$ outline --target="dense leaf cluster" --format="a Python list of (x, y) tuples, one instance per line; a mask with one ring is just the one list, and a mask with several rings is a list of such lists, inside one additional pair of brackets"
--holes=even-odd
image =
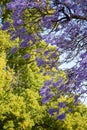
[[(66, 99), (65, 97), (61, 97), (58, 101), (55, 100), (50, 102), (50, 104), (43, 106), (41, 103), (41, 98), (39, 94), (39, 90), (43, 84), (44, 80), (50, 80), (52, 77), (48, 75), (45, 76), (41, 73), (39, 73), (40, 70), (34, 62), (31, 63), (33, 64), (24, 64), (17, 66), (18, 62), (16, 55), (13, 57), (9, 54), (10, 48), (15, 45), (17, 46), (18, 44), (18, 39), (17, 39), (13, 42), (10, 41), (10, 37), (6, 32), (0, 31), (0, 46), (1, 50), (0, 55), (0, 60), (2, 64), (0, 64), (0, 129), (5, 130), (22, 130), (20, 129), (29, 130), (51, 130), (49, 129), (54, 130), (60, 129), (60, 130), (64, 129), (69, 130), (78, 129), (87, 129), (86, 123), (87, 121), (86, 108), (84, 105), (80, 105), (77, 107), (73, 108), (73, 113), (69, 113), (66, 118), (65, 122), (55, 120), (56, 116), (58, 116), (57, 118), (61, 117), (61, 114), (65, 111), (72, 111), (67, 108), (65, 108), (66, 104), (64, 103), (68, 103), (72, 109), (72, 105), (71, 103), (73, 99)], [(59, 74), (55, 75), (56, 81), (59, 77), (63, 78), (66, 76), (62, 70)], [(60, 116), (57, 115), (59, 114), (55, 112), (60, 110)], [(41, 46), (45, 46), (45, 43), (42, 43)], [(74, 123), (78, 120), (78, 124)], [(24, 51), (19, 53), (21, 54), (25, 52)], [(55, 72), (55, 69), (53, 69), (52, 72)], [(55, 107), (55, 111), (53, 107), (53, 105)], [(22, 63), (25, 61), (21, 61)]]
[[(17, 56), (17, 65), (14, 66), (14, 68), (18, 68), (19, 65), (24, 64), (30, 63), (32, 57), (34, 62), (38, 64), (36, 65), (41, 68), (42, 72), (44, 67), (44, 69), (52, 70), (52, 68), (54, 68), (58, 69), (58, 61), (59, 55), (58, 50), (62, 55), (66, 53), (67, 57), (63, 61), (68, 62), (74, 59), (75, 56), (79, 57), (77, 61), (75, 66), (68, 70), (67, 68), (66, 72), (67, 76), (67, 80), (63, 80), (63, 79), (58, 80), (50, 79), (50, 81), (46, 81), (40, 92), (42, 96), (42, 101), (43, 103), (47, 103), (50, 99), (54, 98), (58, 99), (61, 96), (72, 97), (70, 98), (74, 97), (74, 101), (73, 102), (75, 106), (79, 101), (79, 97), (82, 97), (86, 92), (87, 94), (87, 13), (86, 15), (87, 9), (87, 4), (86, 0), (81, 1), (61, 0), (49, 0), (51, 1), (45, 0), (32, 0), (34, 1), (28, 0), (13, 0), (7, 4), (7, 8), (10, 12), (11, 19), (6, 21), (2, 27), (2, 30), (6, 30), (10, 33), (11, 39), (12, 40), (14, 40), (18, 38), (20, 42), (17, 46), (12, 48), (10, 52), (11, 57)], [(46, 41), (47, 45), (42, 54), (42, 51), (40, 44), (42, 39)], [(62, 115), (58, 115), (57, 119), (64, 119), (65, 117), (65, 113), (62, 113)], [(55, 46), (55, 49), (49, 50), (48, 51), (47, 47), (51, 45)], [(36, 54), (37, 56), (33, 56), (32, 51), (33, 53), (33, 47)], [(22, 61), (21, 56), (21, 51), (23, 55), (22, 57), (25, 61)], [(48, 71), (43, 75), (48, 75), (49, 71)], [(38, 42), (38, 49), (36, 48), (35, 47)], [(59, 106), (64, 105), (63, 103)], [(53, 112), (52, 110), (51, 110), (53, 114), (54, 109)], [(41, 53), (38, 55), (37, 54), (39, 53)], [(56, 87), (56, 92), (55, 90)]]

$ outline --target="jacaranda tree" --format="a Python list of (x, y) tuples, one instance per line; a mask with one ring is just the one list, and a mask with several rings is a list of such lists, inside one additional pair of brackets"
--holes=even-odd
[[(73, 104), (76, 105), (79, 101), (79, 97), (84, 97), (84, 93), (87, 93), (87, 40), (87, 1), (85, 0), (74, 1), (70, 0), (31, 0), (13, 0), (7, 4), (7, 10), (9, 10), (11, 19), (6, 21), (5, 22), (2, 28), (3, 30), (7, 30), (7, 32), (9, 32), (11, 36), (11, 40), (13, 40), (17, 38), (17, 36), (20, 40), (19, 46), (22, 48), (27, 48), (28, 46), (32, 46), (37, 42), (41, 42), (39, 41), (43, 39), (47, 44), (48, 47), (51, 43), (51, 45), (56, 46), (56, 50), (54, 52), (46, 51), (45, 51), (44, 55), (48, 57), (48, 61), (47, 61), (42, 57), (44, 56), (40, 57), (40, 56), (35, 59), (35, 61), (40, 68), (44, 67), (44, 69), (47, 65), (51, 68), (53, 67), (58, 68), (58, 61), (57, 57), (59, 57), (59, 55), (58, 51), (60, 51), (61, 56), (62, 55), (66, 52), (66, 57), (63, 62), (69, 62), (75, 58), (76, 57), (78, 57), (78, 60), (76, 61), (76, 65), (70, 69), (66, 70), (67, 77), (67, 81), (60, 80), (55, 82), (55, 80), (53, 79), (44, 83), (44, 85), (40, 91), (40, 93), (42, 96), (42, 101), (43, 103), (47, 103), (50, 99), (54, 98), (58, 99), (61, 96), (66, 96), (67, 98), (71, 97), (75, 97), (74, 98)], [(57, 119), (62, 119), (62, 121), (65, 117), (65, 113), (60, 114), (62, 115), (58, 115)], [(18, 49), (15, 47), (16, 48), (12, 48), (11, 53), (15, 53)], [(24, 57), (26, 58), (30, 58), (30, 54), (25, 53)], [(60, 104), (64, 106), (67, 106), (67, 104), (63, 102)], [(52, 87), (56, 88), (56, 92), (52, 91)], [(51, 55), (49, 54), (52, 53)]]

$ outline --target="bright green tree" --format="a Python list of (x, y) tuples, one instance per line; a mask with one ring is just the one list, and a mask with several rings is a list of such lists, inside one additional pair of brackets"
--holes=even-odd
[[(0, 127), (2, 130), (6, 129), (7, 130), (22, 130), (20, 129), (28, 130), (32, 128), (32, 126), (33, 126), (41, 121), (44, 116), (44, 113), (46, 116), (46, 106), (42, 106), (40, 101), (41, 99), (39, 94), (39, 90), (45, 80), (50, 80), (51, 76), (47, 75), (48, 76), (44, 76), (43, 74), (45, 71), (44, 69), (42, 74), (39, 72), (40, 70), (37, 66), (35, 62), (30, 62), (29, 64), (29, 60), (24, 60), (22, 57), (24, 51), (21, 50), (13, 55), (9, 53), (13, 45), (18, 46), (18, 38), (16, 41), (12, 42), (10, 40), (9, 36), (6, 32), (0, 31), (0, 47), (2, 51), (0, 53), (0, 60), (2, 64), (0, 64), (0, 98), (0, 110)], [(26, 51), (28, 51), (31, 53), (33, 52), (31, 59), (33, 61), (35, 58), (36, 52), (34, 51), (37, 46), (38, 49), (38, 42), (37, 45), (32, 48), (32, 50), (27, 49)], [(43, 43), (43, 47), (44, 46), (42, 49), (44, 50), (45, 48), (45, 43)], [(16, 56), (19, 54), (20, 55), (17, 60)], [(19, 61), (20, 59), (21, 63), (20, 65)], [(38, 55), (42, 55), (41, 53)], [(53, 71), (55, 70), (54, 68)]]
[[(62, 97), (58, 100), (58, 101), (54, 99), (44, 106), (42, 106), (41, 102), (41, 98), (39, 94), (39, 90), (43, 84), (44, 80), (50, 80), (54, 74), (56, 81), (57, 79), (63, 77), (66, 81), (66, 76), (64, 72), (62, 71), (55, 73), (57, 71), (55, 68), (51, 68), (47, 65), (43, 70), (42, 68), (43, 73), (40, 73), (40, 69), (41, 68), (37, 67), (37, 63), (32, 61), (35, 60), (36, 53), (40, 56), (42, 56), (44, 52), (45, 51), (49, 49), (53, 49), (54, 51), (55, 47), (46, 47), (45, 43), (43, 42), (40, 44), (37, 43), (34, 47), (30, 48), (27, 48), (25, 52), (29, 52), (32, 55), (30, 59), (23, 59), (24, 52), (23, 50), (19, 48), (19, 51), (14, 54), (14, 55), (9, 53), (11, 49), (14, 45), (18, 47), (18, 40), (20, 39), (17, 39), (13, 42), (10, 41), (10, 37), (9, 36), (6, 32), (0, 31), (0, 50), (1, 48), (0, 56), (0, 60), (2, 64), (0, 64), (0, 128), (3, 130), (51, 130), (49, 129), (54, 130), (74, 130), (72, 129), (79, 130), (86, 130), (87, 128), (86, 121), (87, 123), (87, 110), (85, 106), (81, 105), (74, 107), (72, 113), (69, 113), (64, 121), (57, 121), (55, 120), (56, 116), (56, 112), (52, 118), (48, 113), (48, 108), (54, 105), (56, 109), (57, 108), (58, 102), (67, 102), (69, 106), (71, 106), (72, 109), (71, 99), (73, 103), (73, 98), (70, 99)], [(38, 49), (39, 47), (43, 49), (40, 53), (35, 52), (36, 47)], [(51, 74), (46, 76), (42, 75), (47, 71), (51, 72)], [(68, 111), (68, 107), (64, 108), (60, 112), (66, 111), (67, 112)], [(43, 58), (47, 58), (45, 57), (43, 56)], [(16, 56), (19, 55), (19, 57)]]

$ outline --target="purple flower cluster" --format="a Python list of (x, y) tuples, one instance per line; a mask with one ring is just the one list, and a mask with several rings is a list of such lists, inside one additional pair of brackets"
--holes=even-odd
[(66, 113), (63, 113), (59, 114), (59, 109), (50, 108), (48, 111), (48, 113), (52, 116), (53, 116), (55, 112), (57, 115), (56, 119), (59, 120), (63, 121), (65, 119), (66, 115)]
[(67, 114), (63, 113), (59, 115), (58, 115), (56, 119), (59, 120), (64, 120), (66, 116), (66, 115)]
[(22, 57), (25, 59), (28, 59), (32, 56), (30, 54), (26, 54)]
[(13, 47), (10, 51), (11, 54), (13, 54), (17, 51), (17, 47)]
[(10, 25), (10, 23), (9, 22), (5, 22), (2, 27), (2, 30), (6, 30), (9, 29)]
[[(45, 81), (44, 84), (45, 85), (41, 88), (40, 93), (41, 96), (46, 97), (45, 99), (48, 100), (50, 99), (49, 98), (50, 96), (51, 98), (51, 92), (50, 94), (51, 88), (50, 90), (49, 85), (51, 85), (51, 81)], [(47, 97), (48, 95), (48, 99), (47, 98)], [(47, 102), (48, 101), (46, 101), (46, 102)]]
[(45, 63), (43, 59), (38, 57), (37, 59), (36, 57), (36, 60), (38, 67), (46, 65), (45, 64)]
[[(11, 17), (13, 21), (13, 25), (8, 22), (7, 22), (3, 25), (2, 29), (5, 30), (9, 29), (8, 32), (9, 32), (11, 37), (10, 40), (12, 40), (12, 41), (16, 39), (17, 38), (21, 39), (20, 40), (19, 46), (22, 48), (26, 48), (29, 47), (29, 43), (30, 39), (32, 42), (32, 46), (36, 41), (35, 36), (33, 34), (29, 34), (27, 30), (25, 28), (24, 24), (25, 24), (23, 19), (24, 15), (24, 10), (27, 8), (29, 8), (29, 4), (33, 2), (29, 2), (28, 0), (13, 0), (13, 1), (8, 3), (7, 5), (7, 9), (8, 9), (12, 11)], [(12, 27), (10, 30), (10, 26), (13, 26), (14, 28), (14, 30), (12, 30)], [(11, 53), (14, 51), (13, 47)], [(25, 55), (24, 57), (26, 57)]]
[(50, 108), (48, 111), (48, 112), (52, 117), (54, 114), (55, 113), (59, 114), (57, 113), (59, 113), (59, 109)]
[(66, 107), (66, 103), (65, 102), (62, 102), (58, 103), (58, 106), (61, 108), (65, 108)]

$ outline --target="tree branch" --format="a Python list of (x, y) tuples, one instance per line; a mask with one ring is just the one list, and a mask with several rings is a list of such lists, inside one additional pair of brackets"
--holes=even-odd
[(87, 21), (87, 17), (84, 16), (71, 14), (70, 18), (72, 19), (72, 18), (76, 19), (85, 20)]

